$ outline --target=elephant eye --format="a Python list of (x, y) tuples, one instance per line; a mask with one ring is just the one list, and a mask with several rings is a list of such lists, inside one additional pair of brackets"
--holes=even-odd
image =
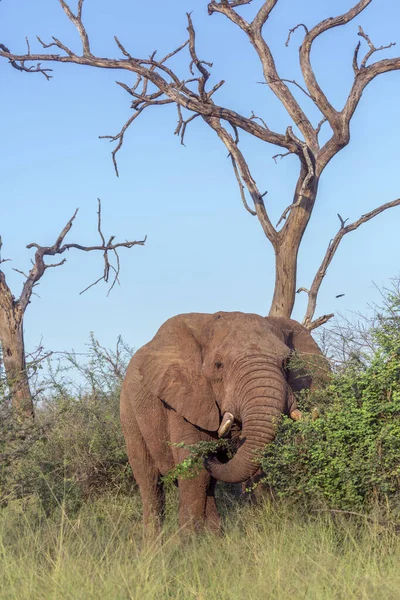
[(222, 369), (223, 367), (223, 363), (218, 361), (216, 362), (215, 363), (215, 367), (218, 369)]

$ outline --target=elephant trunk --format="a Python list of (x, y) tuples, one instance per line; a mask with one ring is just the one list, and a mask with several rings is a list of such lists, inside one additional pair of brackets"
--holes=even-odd
[(241, 373), (238, 378), (235, 395), (239, 397), (239, 403), (241, 407), (240, 418), (242, 422), (241, 445), (232, 459), (226, 463), (222, 463), (216, 459), (211, 459), (207, 462), (206, 466), (211, 475), (218, 480), (230, 483), (237, 483), (247, 480), (255, 474), (259, 467), (256, 456), (255, 451), (262, 450), (265, 445), (273, 441), (276, 430), (277, 422), (285, 408), (287, 389), (287, 384), (282, 372), (277, 365), (258, 360), (256, 366), (253, 359), (253, 365), (246, 369), (245, 374)]

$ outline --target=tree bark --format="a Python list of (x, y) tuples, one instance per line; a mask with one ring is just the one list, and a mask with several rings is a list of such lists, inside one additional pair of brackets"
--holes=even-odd
[(275, 254), (275, 277), (274, 294), (271, 305), (269, 316), (290, 318), (294, 305), (297, 286), (297, 264), (299, 248), (313, 210), (318, 191), (319, 177), (314, 177), (308, 189), (303, 189), (304, 181), (307, 175), (304, 164), (297, 184), (293, 202), (285, 224), (279, 232), (277, 241), (273, 243)]
[(292, 239), (285, 239), (284, 243), (275, 250), (275, 279), (274, 294), (269, 313), (269, 316), (290, 318), (295, 301), (297, 274), (297, 259), (299, 247), (299, 243)]
[(0, 315), (0, 340), (4, 367), (13, 409), (15, 413), (25, 420), (34, 418), (34, 410), (33, 401), (30, 389), (26, 366), (23, 329), (23, 320), (16, 318), (13, 313)]

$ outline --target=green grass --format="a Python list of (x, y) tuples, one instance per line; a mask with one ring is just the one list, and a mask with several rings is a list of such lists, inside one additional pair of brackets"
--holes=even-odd
[(132, 500), (107, 497), (84, 506), (76, 517), (68, 518), (61, 507), (52, 517), (46, 517), (34, 501), (22, 504), (15, 501), (0, 513), (0, 600), (129, 600), (172, 599), (176, 600), (299, 599), (315, 600), (354, 599), (398, 599), (400, 594), (400, 540), (394, 532), (368, 519), (323, 513), (303, 516), (297, 511), (267, 503), (261, 507), (235, 505), (224, 518), (225, 532), (221, 538), (206, 534), (183, 539), (178, 533), (174, 518), (167, 523), (161, 538), (151, 543), (143, 541), (141, 533), (140, 504), (136, 497)]

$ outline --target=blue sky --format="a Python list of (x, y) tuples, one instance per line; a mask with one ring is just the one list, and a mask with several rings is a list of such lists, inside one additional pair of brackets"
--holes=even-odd
[[(104, 231), (121, 239), (140, 239), (147, 234), (147, 246), (121, 252), (121, 285), (107, 297), (107, 287), (99, 285), (80, 297), (79, 292), (102, 273), (101, 255), (70, 252), (65, 266), (46, 272), (26, 313), (25, 328), (28, 351), (42, 340), (47, 349), (83, 351), (91, 330), (105, 346), (112, 346), (120, 332), (130, 345), (138, 347), (150, 339), (164, 320), (180, 312), (234, 310), (267, 314), (273, 290), (274, 256), (257, 220), (244, 210), (225, 147), (199, 118), (189, 127), (184, 148), (174, 134), (177, 113), (170, 107), (151, 107), (133, 126), (118, 157), (120, 178), (115, 177), (108, 143), (97, 136), (117, 133), (130, 114), (130, 99), (114, 80), (130, 81), (126, 75), (66, 65), (54, 65), (53, 80), (17, 72), (1, 61), (0, 129), (2, 148), (0, 168), (0, 233), (3, 239), (3, 256), (13, 260), (3, 266), (15, 295), (19, 294), (23, 278), (12, 267), (27, 271), (32, 253), (24, 247), (31, 241), (50, 245), (78, 206), (80, 211), (67, 241), (90, 245), (97, 242), (96, 221), (97, 196), (102, 199)], [(221, 15), (207, 16), (207, 2), (191, 0), (142, 2), (123, 0), (85, 0), (85, 16), (94, 54), (118, 56), (113, 38), (115, 34), (135, 56), (149, 55), (154, 49), (166, 54), (186, 39), (186, 11), (193, 11), (200, 57), (213, 62), (213, 78), (227, 80), (215, 100), (249, 116), (252, 109), (275, 130), (283, 133), (291, 122), (281, 105), (259, 81), (262, 77), (259, 63), (244, 35)], [(319, 199), (302, 245), (299, 262), (298, 286), (309, 286), (329, 241), (338, 230), (337, 212), (352, 221), (371, 209), (400, 195), (399, 168), (399, 111), (400, 72), (376, 78), (364, 94), (351, 128), (352, 142), (328, 166), (321, 181)], [(400, 209), (392, 209), (344, 238), (321, 289), (316, 316), (328, 312), (364, 311), (380, 297), (374, 285), (383, 286), (398, 274)], [(389, 0), (376, 0), (353, 23), (324, 35), (315, 45), (312, 62), (320, 82), (335, 107), (341, 108), (352, 81), (351, 62), (360, 24), (377, 46), (399, 40), (400, 4)], [(0, 40), (16, 52), (25, 52), (25, 36), (29, 37), (33, 51), (39, 50), (35, 34), (49, 41), (52, 34), (78, 50), (80, 40), (56, 0), (3, 0), (0, 5)], [(296, 31), (288, 48), (284, 47), (289, 28), (301, 21), (311, 26), (320, 20), (347, 10), (355, 0), (280, 0), (265, 30), (282, 77), (300, 80), (297, 51), (303, 32)], [(297, 159), (290, 157), (275, 164), (271, 156), (280, 150), (243, 136), (242, 144), (261, 189), (269, 190), (265, 201), (274, 223), (291, 200), (298, 169)], [(293, 90), (316, 124), (318, 115), (301, 92)], [(301, 320), (305, 309), (305, 297), (299, 297), (293, 316)], [(187, 54), (173, 63), (182, 75), (188, 72)], [(400, 52), (400, 44), (380, 55), (393, 57)], [(261, 2), (257, 1), (241, 13), (250, 15)]]

